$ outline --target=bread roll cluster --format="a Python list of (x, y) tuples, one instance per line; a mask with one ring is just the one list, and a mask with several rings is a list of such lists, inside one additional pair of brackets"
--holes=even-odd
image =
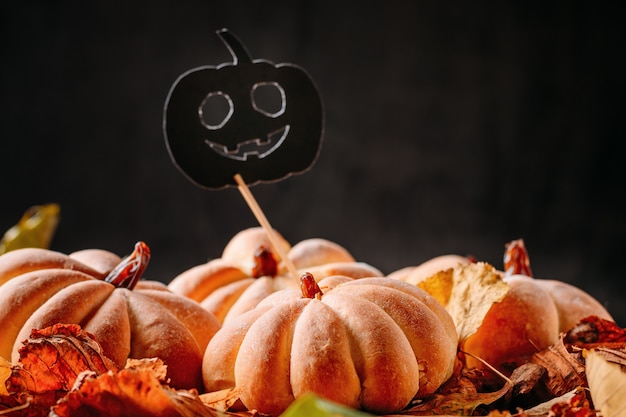
[[(548, 347), (583, 318), (593, 315), (612, 320), (607, 310), (589, 294), (565, 282), (533, 278), (523, 274), (498, 272), (508, 287), (505, 297), (491, 305), (475, 333), (460, 341), (456, 324), (444, 305), (419, 286), (441, 272), (471, 266), (473, 259), (456, 255), (443, 255), (413, 266), (406, 266), (386, 275), (374, 266), (357, 260), (340, 244), (321, 238), (307, 239), (292, 245), (276, 232), (277, 239), (288, 259), (279, 259), (265, 230), (256, 226), (237, 233), (225, 246), (222, 255), (182, 272), (167, 284), (143, 279), (133, 288), (119, 288), (104, 279), (123, 260), (117, 255), (102, 249), (86, 249), (68, 255), (45, 249), (20, 249), (0, 255), (0, 356), (17, 361), (19, 348), (31, 331), (58, 323), (79, 324), (102, 345), (105, 355), (122, 367), (128, 358), (159, 357), (166, 363), (173, 388), (195, 388), (204, 393), (233, 388), (240, 392), (240, 407), (278, 416), (298, 397), (310, 392), (358, 409), (387, 414), (399, 412), (413, 400), (431, 396), (450, 378), (457, 363), (468, 368), (484, 366), (479, 358), (507, 373), (524, 363), (533, 353)], [(316, 284), (312, 287), (305, 287), (305, 277)], [(471, 355), (458, 355), (459, 349)]]

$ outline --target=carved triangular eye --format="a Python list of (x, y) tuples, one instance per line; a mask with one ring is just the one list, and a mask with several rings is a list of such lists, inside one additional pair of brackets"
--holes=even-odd
[(276, 82), (263, 82), (254, 84), (251, 91), (251, 100), (253, 108), (258, 112), (266, 116), (274, 118), (281, 116), (285, 112), (286, 104), (286, 95), (284, 89)]
[(210, 130), (217, 130), (222, 128), (232, 116), (234, 112), (234, 108), (232, 100), (229, 95), (220, 91), (208, 93), (198, 108), (198, 114), (202, 125)]

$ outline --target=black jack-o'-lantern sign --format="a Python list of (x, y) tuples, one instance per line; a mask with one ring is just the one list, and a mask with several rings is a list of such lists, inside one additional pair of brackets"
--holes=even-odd
[(163, 126), (167, 147), (173, 162), (190, 181), (203, 188), (216, 189), (238, 185), (234, 177), (237, 173), (249, 184), (282, 180), (289, 175), (305, 172), (315, 162), (321, 146), (323, 127), (323, 110), (319, 93), (311, 78), (302, 68), (287, 63), (277, 64), (264, 60), (252, 60), (244, 45), (228, 30), (222, 29), (216, 32), (233, 56), (233, 62), (219, 65), (198, 67), (181, 75), (172, 86), (165, 102)]

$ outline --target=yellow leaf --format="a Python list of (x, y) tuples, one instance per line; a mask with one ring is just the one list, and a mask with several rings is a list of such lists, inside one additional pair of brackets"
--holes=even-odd
[(608, 361), (597, 352), (593, 351), (588, 351), (586, 357), (586, 371), (589, 388), (595, 409), (598, 410), (603, 417), (622, 417), (626, 416), (626, 382), (626, 374), (619, 364)]
[(455, 323), (461, 342), (476, 332), (493, 303), (501, 301), (507, 293), (509, 288), (502, 278), (502, 274), (491, 265), (484, 262), (478, 262), (459, 266), (439, 272), (417, 284), (420, 288), (425, 290), (441, 303), (451, 315)]
[(10, 395), (6, 387), (6, 380), (10, 377), (12, 364), (8, 361), (0, 356), (0, 395)]
[(60, 216), (60, 206), (54, 203), (34, 206), (27, 209), (16, 225), (7, 230), (0, 241), (0, 254), (2, 254), (17, 249), (31, 247), (48, 249), (52, 240), (58, 224)]

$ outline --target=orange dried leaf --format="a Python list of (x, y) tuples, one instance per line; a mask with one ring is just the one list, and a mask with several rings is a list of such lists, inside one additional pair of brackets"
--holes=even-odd
[(81, 416), (132, 416), (136, 417), (147, 416), (218, 416), (219, 414), (202, 403), (196, 391), (176, 390), (161, 383), (158, 369), (161, 365), (156, 360), (155, 367), (148, 366), (135, 368), (126, 368), (117, 372), (110, 371), (102, 375), (87, 374), (78, 382), (76, 388), (70, 392), (55, 405), (52, 410), (58, 417)]
[[(559, 402), (553, 405), (550, 410), (550, 415), (556, 417), (595, 417), (598, 415), (596, 411), (591, 408), (591, 404), (584, 390), (578, 389), (568, 401), (563, 402)], [(604, 417), (612, 417), (609, 415), (604, 415)]]
[(21, 394), (14, 394), (7, 396), (0, 396), (0, 414), (15, 417), (36, 417), (47, 416), (50, 408), (50, 404), (54, 404), (56, 397), (50, 393), (42, 394), (35, 397), (23, 393)]
[(555, 396), (560, 396), (580, 386), (586, 386), (585, 366), (579, 353), (569, 352), (561, 339), (559, 341), (546, 349), (535, 354), (531, 358), (531, 362), (541, 365), (546, 369), (547, 373), (544, 379), (546, 385), (550, 392)]
[(468, 371), (464, 371), (460, 376), (450, 381), (437, 393), (426, 401), (403, 410), (399, 415), (423, 416), (442, 415), (473, 415), (476, 410), (479, 406), (487, 406), (501, 399), (511, 391), (513, 385), (510, 380), (505, 379), (503, 384), (499, 382), (500, 388), (493, 391), (486, 390), (496, 383), (493, 375), (488, 375), (484, 371), (477, 369), (473, 369)]
[(487, 393), (460, 391), (447, 394), (437, 394), (425, 402), (417, 406), (405, 410), (401, 414), (420, 416), (441, 415), (472, 415), (479, 406), (491, 404), (503, 397), (512, 387), (508, 384), (496, 391)]
[(147, 371), (151, 373), (156, 379), (162, 383), (169, 383), (169, 380), (167, 378), (167, 367), (161, 359), (157, 358), (146, 358), (138, 359), (128, 358), (126, 364), (124, 368), (136, 371)]
[(76, 380), (83, 371), (102, 373), (110, 369), (115, 369), (115, 365), (102, 354), (102, 349), (89, 333), (85, 332), (77, 325), (58, 324), (47, 328), (33, 331), (20, 350), (19, 362), (10, 366), (10, 376), (2, 378), (8, 395), (0, 395), (0, 410), (10, 412), (12, 416), (38, 416), (47, 415), (50, 407), (54, 404), (70, 390)]
[(18, 366), (14, 366), (7, 382), (9, 392), (19, 392), (28, 391), (34, 393), (41, 393), (49, 391), (69, 391), (80, 373), (87, 370), (102, 373), (117, 367), (103, 354), (101, 347), (90, 334), (84, 331), (77, 325), (58, 324), (41, 330), (34, 329), (19, 351), (20, 357)]
[(580, 347), (589, 348), (600, 346), (617, 348), (626, 347), (626, 329), (620, 327), (614, 322), (600, 318), (596, 316), (589, 316), (579, 321), (579, 323), (567, 332), (565, 336), (565, 343), (572, 344)]
[(200, 399), (208, 406), (217, 410), (224, 411), (231, 409), (235, 404), (239, 402), (242, 389), (238, 387), (234, 387), (214, 392), (206, 393), (200, 395)]

